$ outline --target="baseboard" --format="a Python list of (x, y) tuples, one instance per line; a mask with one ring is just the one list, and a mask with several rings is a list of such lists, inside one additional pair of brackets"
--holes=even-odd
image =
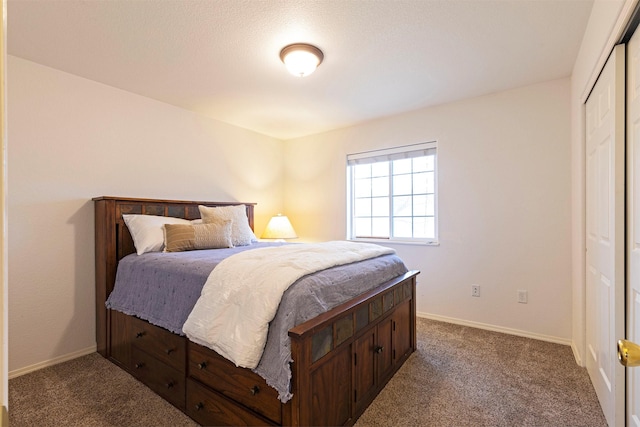
[(94, 345), (93, 346), (74, 352), (48, 360), (32, 365), (14, 370), (8, 373), (8, 378), (10, 379), (14, 378), (51, 366), (61, 363), (96, 352), (98, 346)]
[(576, 346), (575, 345), (575, 344), (572, 340), (571, 345), (571, 349), (572, 351), (577, 364), (581, 367), (585, 367), (585, 365)]
[(571, 345), (571, 340), (563, 338), (540, 334), (509, 328), (503, 327), (477, 322), (460, 319), (444, 316), (427, 313), (423, 313), (417, 312), (416, 315), (418, 317), (466, 326), (497, 332), (518, 336), (544, 341), (554, 343), (566, 345)]
[[(417, 312), (415, 316), (429, 319), (487, 330), (549, 342), (571, 346), (575, 358), (578, 364), (583, 367), (579, 355), (570, 339), (568, 339), (540, 334), (482, 323), (427, 313)], [(98, 346), (94, 345), (93, 346), (71, 353), (32, 365), (14, 370), (8, 373), (8, 378), (11, 379), (51, 366), (61, 363), (96, 352)]]

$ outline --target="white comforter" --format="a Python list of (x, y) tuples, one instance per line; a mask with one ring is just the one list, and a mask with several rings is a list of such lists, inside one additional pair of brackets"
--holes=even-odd
[(183, 331), (189, 339), (214, 350), (239, 366), (254, 369), (260, 361), (268, 333), (268, 324), (274, 317), (283, 294), (289, 286), (303, 276), (332, 267), (394, 253), (392, 249), (373, 244), (341, 241), (323, 243), (291, 245), (256, 249), (235, 254), (219, 263), (210, 274), (199, 298), (183, 327)]

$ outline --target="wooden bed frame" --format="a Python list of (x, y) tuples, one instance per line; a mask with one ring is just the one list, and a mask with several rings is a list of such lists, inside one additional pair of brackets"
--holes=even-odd
[[(200, 218), (198, 205), (213, 206), (237, 205), (241, 203), (222, 203), (106, 197), (93, 198), (95, 205), (96, 315), (97, 348), (99, 353), (124, 369), (199, 423), (205, 425), (352, 425), (394, 374), (416, 348), (415, 309), (415, 291), (417, 271), (411, 271), (289, 330), (292, 343), (292, 399), (285, 404), (279, 402), (277, 391), (267, 385), (261, 377), (247, 369), (237, 367), (213, 351), (138, 318), (105, 308), (105, 301), (113, 289), (118, 261), (136, 250), (121, 214), (146, 214), (195, 219)], [(254, 204), (245, 204), (250, 225), (253, 230)]]

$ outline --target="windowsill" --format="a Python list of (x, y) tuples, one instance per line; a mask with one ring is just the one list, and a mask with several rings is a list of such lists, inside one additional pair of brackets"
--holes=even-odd
[(439, 246), (439, 241), (430, 242), (420, 241), (404, 241), (388, 239), (383, 239), (361, 238), (357, 238), (353, 239), (346, 239), (350, 241), (375, 243), (387, 245), (392, 244), (406, 245), (419, 246)]

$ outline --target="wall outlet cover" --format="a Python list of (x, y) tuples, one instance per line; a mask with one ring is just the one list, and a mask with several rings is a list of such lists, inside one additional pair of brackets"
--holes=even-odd
[(524, 304), (528, 303), (528, 295), (527, 290), (518, 290), (517, 295), (517, 299), (518, 303), (522, 303)]
[(480, 297), (480, 285), (472, 285), (472, 296), (475, 297)]

